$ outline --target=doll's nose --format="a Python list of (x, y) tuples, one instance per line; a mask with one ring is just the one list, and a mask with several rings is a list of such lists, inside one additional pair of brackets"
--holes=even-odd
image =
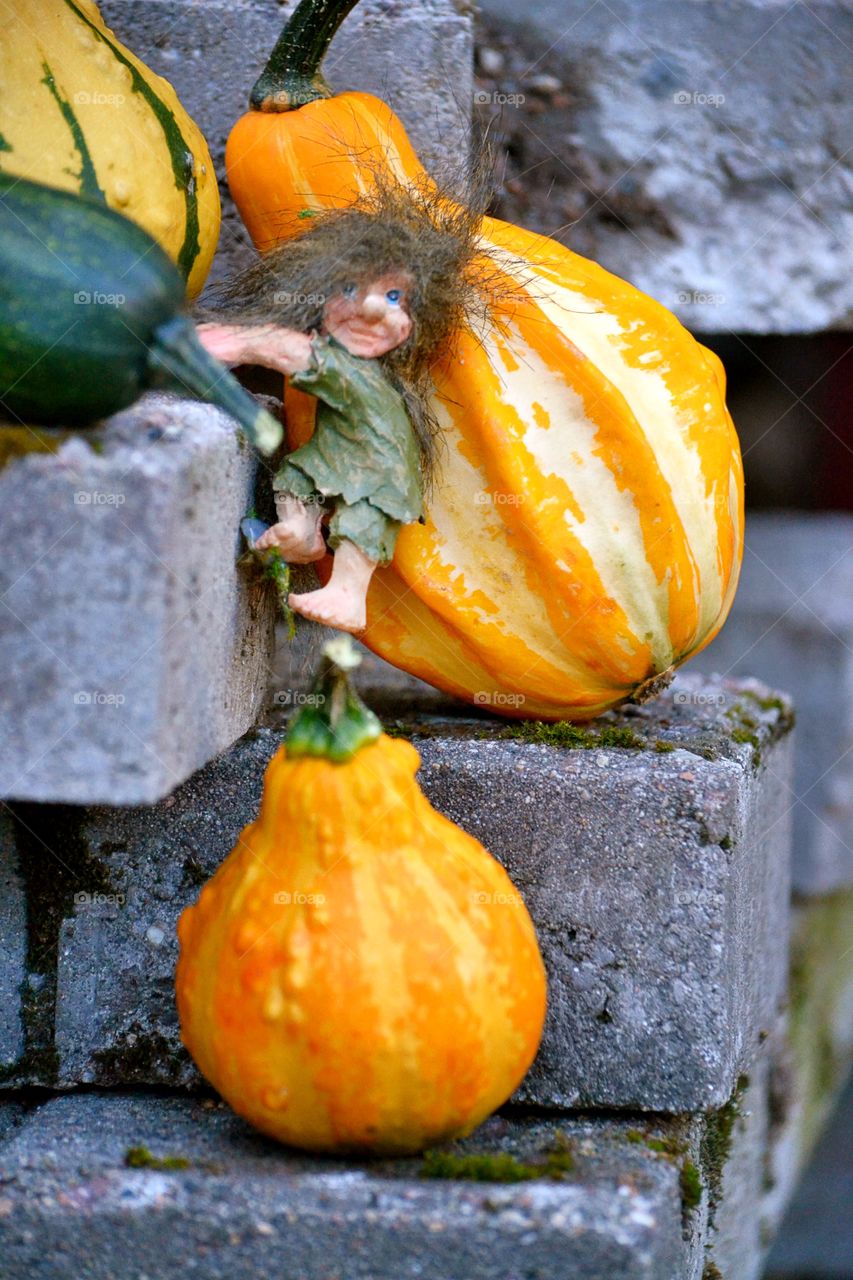
[(369, 293), (364, 298), (362, 302), (361, 311), (363, 318), (369, 322), (376, 323), (384, 318), (386, 311), (386, 303), (384, 298), (380, 294), (374, 293)]

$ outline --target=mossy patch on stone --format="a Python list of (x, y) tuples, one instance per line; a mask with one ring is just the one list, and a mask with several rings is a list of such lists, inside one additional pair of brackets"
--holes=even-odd
[(730, 1156), (735, 1122), (740, 1114), (743, 1095), (749, 1085), (749, 1077), (743, 1073), (739, 1078), (731, 1098), (720, 1109), (707, 1115), (700, 1145), (700, 1164), (709, 1189), (709, 1223), (713, 1224), (716, 1209), (721, 1199), (724, 1168)]
[(134, 1169), (147, 1169), (163, 1171), (185, 1170), (191, 1167), (191, 1161), (187, 1157), (176, 1155), (157, 1157), (144, 1145), (137, 1145), (127, 1149), (124, 1159), (125, 1166)]
[(114, 1038), (109, 1048), (93, 1051), (92, 1056), (95, 1067), (95, 1082), (101, 1085), (124, 1084), (148, 1084), (154, 1079), (163, 1084), (177, 1084), (181, 1082), (186, 1069), (187, 1051), (168, 1040), (162, 1033), (145, 1028), (137, 1021)]
[(438, 1150), (427, 1151), (424, 1155), (420, 1175), (425, 1178), (500, 1183), (513, 1183), (541, 1179), (558, 1181), (574, 1169), (574, 1156), (570, 1139), (559, 1130), (551, 1142), (535, 1160), (523, 1161), (508, 1153), (460, 1154)]
[(679, 1177), (679, 1182), (683, 1207), (686, 1212), (691, 1212), (700, 1206), (703, 1190), (703, 1186), (697, 1165), (687, 1157), (682, 1164)]
[(0, 421), (0, 471), (16, 459), (32, 454), (54, 454), (73, 432), (10, 424)]
[(539, 721), (523, 721), (503, 728), (501, 737), (572, 749), (616, 748), (646, 750), (648, 745), (644, 739), (628, 726), (605, 725), (593, 730), (568, 721), (547, 722)]

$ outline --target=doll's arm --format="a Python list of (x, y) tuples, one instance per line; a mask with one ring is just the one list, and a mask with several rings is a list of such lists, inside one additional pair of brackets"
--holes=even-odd
[(207, 323), (197, 326), (199, 339), (208, 352), (228, 365), (247, 364), (261, 365), (288, 375), (307, 370), (311, 363), (311, 337), (298, 331), (275, 325), (250, 326)]

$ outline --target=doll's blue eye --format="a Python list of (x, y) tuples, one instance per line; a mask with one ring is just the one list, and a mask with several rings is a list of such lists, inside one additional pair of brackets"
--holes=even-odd
[(402, 291), (398, 289), (391, 289), (386, 292), (386, 300), (393, 305), (399, 304), (402, 295)]
[(354, 283), (349, 283), (343, 286), (342, 293), (345, 298), (350, 299), (355, 297), (357, 293), (357, 285)]

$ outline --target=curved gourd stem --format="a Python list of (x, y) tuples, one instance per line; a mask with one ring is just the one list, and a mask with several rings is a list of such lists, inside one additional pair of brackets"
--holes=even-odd
[(349, 636), (344, 635), (324, 644), (323, 660), (309, 699), (291, 720), (285, 739), (287, 758), (292, 759), (302, 756), (320, 757), (341, 764), (352, 758), (360, 748), (376, 740), (383, 732), (381, 722), (365, 705), (350, 683), (349, 673), (362, 662)]
[(216, 359), (210, 355), (200, 343), (193, 324), (186, 316), (178, 316), (160, 325), (155, 331), (148, 350), (149, 385), (159, 387), (214, 404), (236, 419), (251, 443), (263, 454), (270, 455), (281, 443), (283, 435), (281, 424), (256, 401)]
[(311, 101), (332, 96), (332, 91), (321, 73), (321, 63), (332, 39), (357, 0), (301, 0), (288, 21), (272, 52), (265, 68), (253, 87), (250, 96), (250, 109), (268, 112), (283, 112), (295, 109)]

